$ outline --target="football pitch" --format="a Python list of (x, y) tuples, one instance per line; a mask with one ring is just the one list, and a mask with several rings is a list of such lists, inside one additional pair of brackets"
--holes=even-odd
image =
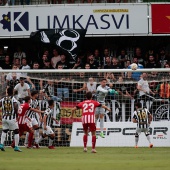
[(54, 169), (61, 170), (170, 170), (170, 148), (149, 148), (143, 147), (135, 149), (136, 148), (116, 147), (109, 147), (105, 148), (101, 147), (97, 148), (96, 147), (97, 153), (91, 153), (91, 149), (89, 148), (87, 153), (84, 153), (82, 148), (59, 147), (54, 150), (51, 150), (46, 148), (36, 149), (31, 149), (21, 148), (23, 152), (15, 152), (10, 148), (6, 148), (5, 152), (0, 151), (0, 170), (56, 170)]

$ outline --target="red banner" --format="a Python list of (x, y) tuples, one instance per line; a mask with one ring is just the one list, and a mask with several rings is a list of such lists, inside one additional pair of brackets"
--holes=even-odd
[(153, 4), (151, 5), (152, 15), (152, 33), (155, 34), (170, 34), (170, 4)]
[(73, 119), (70, 119), (72, 109), (79, 103), (75, 102), (61, 102), (61, 118), (60, 120), (61, 124), (72, 124), (74, 122), (81, 122), (81, 120), (82, 110), (80, 109), (81, 110), (76, 110), (74, 114)]

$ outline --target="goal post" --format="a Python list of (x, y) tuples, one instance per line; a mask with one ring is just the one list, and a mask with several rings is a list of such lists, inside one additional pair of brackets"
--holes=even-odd
[[(52, 126), (54, 129), (56, 136), (55, 141), (55, 145), (60, 146), (70, 146), (70, 143), (72, 131), (72, 126), (73, 122), (77, 122), (81, 123), (82, 110), (76, 110), (72, 120), (71, 117), (71, 110), (81, 101), (85, 100), (85, 95), (87, 91), (91, 91), (93, 94), (93, 99), (96, 100), (98, 95), (97, 88), (101, 83), (101, 79), (106, 79), (108, 88), (113, 89), (112, 91), (108, 91), (105, 99), (105, 103), (111, 110), (111, 112), (105, 111), (104, 121), (110, 123), (115, 122), (124, 123), (131, 122), (135, 108), (135, 102), (141, 102), (143, 106), (145, 105), (149, 109), (153, 116), (153, 121), (157, 122), (163, 120), (168, 121), (170, 116), (169, 109), (170, 87), (170, 69), (164, 69), (138, 69), (134, 71), (130, 69), (81, 69), (74, 69), (66, 70), (62, 69), (34, 70), (0, 70), (0, 97), (5, 96), (7, 87), (11, 87), (14, 88), (17, 83), (20, 83), (19, 78), (24, 77), (30, 88), (30, 91), (38, 90), (39, 96), (39, 105), (41, 110), (45, 110), (48, 106), (48, 98), (56, 100), (55, 101), (54, 117), (59, 120), (59, 125), (53, 122)], [(147, 94), (145, 90), (145, 98), (142, 98), (139, 93), (138, 81), (142, 78), (142, 73), (146, 73), (145, 80), (148, 84), (150, 90)], [(13, 133), (9, 132), (8, 137), (8, 143), (9, 145), (13, 137)], [(19, 94), (15, 94), (16, 99), (20, 100)], [(41, 144), (43, 145), (47, 145), (48, 139)], [(21, 145), (23, 145), (23, 139), (21, 139)], [(0, 130), (2, 123), (0, 119)], [(145, 89), (146, 84), (144, 84)]]

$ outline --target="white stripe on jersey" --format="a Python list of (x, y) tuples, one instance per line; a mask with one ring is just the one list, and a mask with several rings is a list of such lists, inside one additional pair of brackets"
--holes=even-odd
[[(37, 99), (33, 100), (31, 98), (30, 107), (36, 109), (39, 105), (39, 103)], [(27, 114), (28, 117), (31, 118), (37, 118), (36, 113), (36, 112), (29, 110)]]
[(83, 115), (82, 118), (82, 123), (84, 124), (91, 123), (95, 123), (95, 121), (94, 117), (95, 119), (94, 115)]
[(53, 109), (47, 108), (44, 113), (44, 115), (48, 116), (47, 117), (46, 120), (46, 124), (47, 126), (51, 126), (53, 115)]

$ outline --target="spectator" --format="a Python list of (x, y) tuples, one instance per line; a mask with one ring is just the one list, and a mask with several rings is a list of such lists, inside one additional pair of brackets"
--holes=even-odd
[[(61, 74), (60, 73), (56, 74), (57, 81), (56, 79), (57, 85), (57, 96), (62, 99), (64, 98), (65, 101), (68, 101), (69, 99), (69, 88), (70, 82), (69, 84), (70, 76), (71, 75), (65, 74)], [(63, 69), (63, 65), (61, 64), (57, 64), (58, 70), (62, 70)]]
[(20, 77), (19, 81), (21, 82), (17, 84), (14, 88), (14, 95), (15, 95), (17, 91), (17, 98), (20, 102), (21, 104), (26, 96), (31, 96), (30, 91), (30, 87), (27, 83), (23, 82), (25, 81), (25, 78), (21, 77)]
[(103, 59), (100, 55), (100, 53), (98, 49), (95, 49), (94, 51), (94, 55), (95, 61), (99, 64), (99, 68), (103, 68)]
[[(130, 79), (132, 78), (133, 79), (138, 81), (139, 80), (142, 73), (140, 72), (128, 72), (127, 74), (127, 78)], [(135, 57), (134, 56), (133, 61), (132, 63), (136, 63), (138, 67), (136, 68), (139, 69), (143, 69), (144, 68), (143, 65), (138, 63), (138, 59), (139, 58)], [(128, 69), (131, 69), (131, 65), (130, 66), (129, 64)]]
[(53, 66), (52, 68), (51, 63), (49, 59), (48, 59), (44, 61), (44, 67), (41, 69), (53, 69)]
[(135, 54), (134, 57), (136, 58), (137, 56), (138, 62), (138, 63), (144, 66), (145, 66), (145, 62), (144, 57), (142, 54), (141, 48), (137, 47), (135, 50)]
[(63, 53), (61, 56), (61, 60), (56, 64), (56, 68), (58, 68), (59, 65), (62, 65), (62, 69), (69, 69), (70, 68), (68, 60), (66, 60), (66, 57)]
[(83, 69), (84, 67), (84, 66), (81, 60), (81, 57), (78, 57), (77, 60), (72, 69)]
[(89, 77), (89, 78), (88, 82), (84, 84), (86, 91), (86, 93), (90, 91), (94, 96), (96, 94), (97, 86), (97, 82), (94, 82), (94, 78), (93, 77)]
[(0, 48), (0, 62), (3, 62), (5, 60), (5, 56), (4, 49), (1, 45)]
[[(123, 103), (125, 103), (126, 112), (125, 115), (125, 121), (131, 120), (131, 99), (133, 99), (132, 95), (129, 93), (127, 89), (128, 89), (127, 85), (125, 84), (122, 76), (119, 76), (116, 86), (115, 90), (116, 88), (116, 91), (120, 94), (116, 97), (118, 97), (118, 101), (122, 104)], [(121, 109), (119, 109), (119, 114), (117, 118), (117, 120), (118, 122), (122, 114), (121, 113)]]
[(12, 69), (12, 62), (11, 64), (9, 55), (6, 55), (5, 58), (4, 62), (1, 63), (2, 70), (3, 69)]
[(40, 64), (40, 68), (43, 69), (45, 66), (45, 61), (48, 60), (47, 55), (44, 54), (42, 57), (42, 58), (39, 64)]
[(149, 49), (147, 53), (146, 54), (145, 61), (148, 61), (149, 60), (149, 56), (155, 56), (156, 61), (158, 61), (158, 54), (156, 53), (155, 52), (153, 49)]
[(129, 58), (128, 59), (128, 55), (127, 55), (125, 50), (123, 48), (120, 53), (120, 54), (117, 59), (118, 59), (118, 61), (120, 64), (121, 68), (125, 68), (126, 67), (126, 63)]
[[(26, 58), (22, 58), (21, 65), (20, 69), (23, 70), (30, 70), (31, 68), (27, 63), (27, 59)], [(27, 73), (21, 73), (22, 78), (23, 77), (26, 77), (27, 75)]]
[(88, 64), (90, 65), (90, 69), (99, 69), (99, 63), (97, 62), (92, 54), (90, 54), (88, 58), (89, 58), (89, 60)]
[(149, 59), (146, 65), (146, 68), (160, 68), (161, 67), (159, 63), (156, 62), (155, 57), (151, 55), (150, 57), (149, 55)]
[(17, 50), (14, 54), (13, 59), (13, 61), (16, 65), (15, 60), (15, 58), (18, 58), (20, 62), (20, 66), (21, 64), (21, 62), (22, 58), (26, 58), (26, 56), (25, 51), (24, 53), (19, 45), (17, 48)]
[(111, 59), (108, 55), (106, 58), (105, 56), (105, 62), (104, 69), (111, 69), (112, 66)]
[(21, 63), (19, 58), (15, 58), (14, 61), (14, 63), (13, 64), (17, 66), (19, 69), (21, 67)]
[(151, 99), (150, 94), (155, 95), (155, 93), (149, 88), (149, 84), (147, 80), (147, 74), (145, 73), (144, 72), (141, 76), (140, 81), (139, 79), (137, 89), (139, 90), (139, 94), (140, 100), (143, 100), (144, 102), (144, 107), (146, 107), (146, 103), (148, 99), (149, 102)]
[(61, 61), (61, 57), (58, 53), (57, 49), (53, 49), (53, 57), (51, 59), (51, 64), (53, 68), (56, 68), (56, 64), (60, 61)]
[(163, 68), (164, 68), (164, 65), (168, 62), (170, 61), (168, 56), (165, 54), (165, 50), (162, 48), (159, 53), (158, 59), (157, 63), (160, 63), (160, 67)]
[(107, 48), (104, 49), (104, 54), (103, 61), (104, 61), (103, 65), (105, 65), (105, 64), (106, 59), (105, 61), (106, 57), (110, 57), (111, 60), (111, 56), (109, 54), (109, 49)]

